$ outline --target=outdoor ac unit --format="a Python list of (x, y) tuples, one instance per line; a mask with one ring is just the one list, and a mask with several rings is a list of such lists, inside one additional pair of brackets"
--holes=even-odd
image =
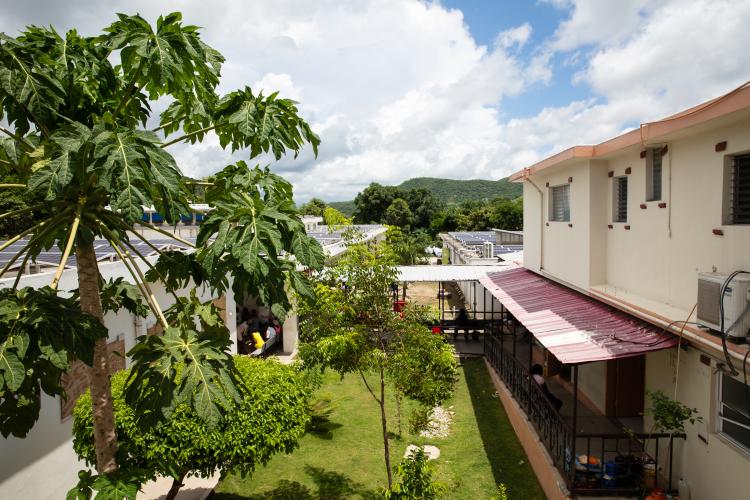
[(483, 243), (483, 247), (482, 256), (485, 258), (493, 258), (494, 256), (494, 243), (492, 242), (485, 242)]
[[(735, 340), (745, 339), (749, 335), (750, 327), (750, 305), (748, 301), (750, 297), (750, 278), (746, 275), (739, 275), (734, 277), (728, 286), (724, 294), (724, 328), (728, 338)], [(720, 290), (728, 276), (717, 273), (699, 273), (698, 281), (697, 319), (699, 324), (719, 332), (721, 328), (720, 321)]]

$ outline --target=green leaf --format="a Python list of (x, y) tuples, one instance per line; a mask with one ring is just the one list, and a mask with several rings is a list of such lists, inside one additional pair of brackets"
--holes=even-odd
[(11, 391), (17, 391), (21, 386), (25, 376), (25, 369), (23, 364), (14, 353), (7, 349), (7, 345), (3, 345), (0, 349), (0, 370), (3, 374), (4, 385)]

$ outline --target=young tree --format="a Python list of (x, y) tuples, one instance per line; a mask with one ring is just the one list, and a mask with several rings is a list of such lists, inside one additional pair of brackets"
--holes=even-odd
[(324, 222), (329, 228), (331, 230), (335, 230), (343, 227), (352, 225), (353, 222), (351, 218), (346, 217), (343, 213), (332, 207), (326, 207), (323, 212), (322, 217), (323, 215)]
[(391, 226), (387, 228), (386, 236), (386, 240), (390, 246), (395, 256), (397, 265), (412, 265), (421, 263), (427, 256), (426, 248), (432, 243), (432, 240), (427, 232), (421, 231), (407, 232), (396, 226)]
[[(439, 336), (434, 335), (408, 311), (403, 317), (394, 311), (389, 287), (396, 279), (392, 250), (384, 242), (373, 245), (358, 243), (350, 245), (346, 254), (317, 280), (314, 296), (303, 299), (301, 309), (300, 356), (306, 366), (333, 369), (342, 375), (349, 374), (359, 375), (380, 411), (384, 456), (389, 489), (392, 485), (392, 478), (388, 434), (386, 385), (412, 399), (431, 407), (451, 396), (458, 371), (453, 349)], [(379, 385), (372, 387), (367, 377), (374, 375)]]
[[(124, 446), (119, 456), (121, 467), (142, 470), (150, 477), (162, 476), (173, 477), (173, 484), (167, 496), (168, 500), (175, 497), (187, 474), (208, 478), (218, 470), (222, 475), (230, 473), (251, 474), (257, 466), (266, 464), (275, 452), (291, 453), (304, 433), (310, 420), (309, 403), (310, 390), (302, 373), (294, 368), (275, 361), (237, 356), (235, 362), (240, 378), (247, 388), (242, 401), (232, 406), (215, 427), (211, 428), (186, 403), (178, 406), (169, 420), (162, 425), (144, 431), (136, 422), (135, 409), (125, 401), (124, 386), (128, 376), (127, 370), (113, 375), (112, 388), (118, 439)], [(94, 446), (91, 398), (88, 392), (76, 404), (73, 427), (74, 448), (80, 459), (92, 465), (96, 458)]]
[[(318, 139), (290, 100), (254, 93), (248, 86), (221, 96), (216, 93), (223, 56), (202, 41), (197, 27), (183, 24), (179, 12), (159, 18), (154, 27), (140, 16), (121, 15), (97, 37), (82, 37), (74, 29), (61, 37), (54, 29), (30, 26), (16, 39), (0, 33), (0, 117), (9, 124), (0, 154), (0, 174), (13, 173), (21, 182), (2, 188), (16, 188), (28, 198), (43, 197), (44, 203), (30, 208), (41, 221), (9, 239), (23, 242), (23, 247), (0, 272), (2, 278), (20, 258), (22, 263), (13, 287), (2, 294), (0, 342), (0, 431), (23, 437), (38, 417), (38, 393), (61, 394), (60, 375), (74, 357), (89, 364), (96, 466), (100, 474), (117, 470), (117, 440), (110, 386), (99, 274), (93, 240), (105, 237), (127, 267), (165, 334), (143, 340), (129, 353), (134, 363), (124, 393), (143, 423), (164, 419), (184, 402), (210, 425), (215, 425), (231, 400), (240, 401), (232, 358), (226, 354), (229, 333), (213, 310), (193, 298), (175, 297), (176, 303), (168, 312), (161, 309), (136, 260), (142, 257), (129, 238), (142, 236), (135, 230), (146, 206), (153, 206), (171, 223), (189, 212), (187, 182), (167, 148), (177, 143), (194, 144), (213, 131), (223, 148), (249, 151), (250, 158), (266, 153), (278, 159), (289, 150), (296, 155), (307, 142), (317, 155)], [(239, 162), (220, 171), (205, 198), (215, 208), (201, 226), (194, 254), (162, 254), (150, 277), (163, 281), (170, 293), (190, 282), (207, 284), (218, 293), (224, 292), (231, 275), (235, 293), (256, 295), (262, 303), (274, 306), (274, 314), (282, 318), (289, 303), (284, 289), (286, 282), (303, 294), (309, 291), (291, 256), (307, 267), (321, 267), (324, 258), (320, 246), (306, 235), (293, 203), (291, 185), (268, 171)], [(17, 289), (24, 264), (55, 244), (63, 255), (49, 287), (39, 291)], [(58, 297), (56, 289), (68, 258), (74, 252), (79, 286), (78, 302)], [(33, 325), (42, 317), (63, 318), (71, 306), (82, 312), (61, 321), (52, 340)], [(169, 102), (154, 129), (145, 129), (156, 99)], [(145, 224), (171, 238), (173, 234)]]

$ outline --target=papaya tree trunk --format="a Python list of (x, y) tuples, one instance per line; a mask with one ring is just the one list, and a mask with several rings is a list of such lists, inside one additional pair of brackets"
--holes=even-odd
[(180, 489), (183, 485), (183, 481), (185, 477), (186, 473), (183, 472), (179, 478), (173, 478), (173, 482), (169, 491), (166, 496), (165, 500), (174, 500), (176, 497)]
[(383, 437), (385, 465), (387, 470), (388, 486), (389, 490), (392, 486), (392, 474), (390, 456), (389, 443), (387, 427), (387, 422), (385, 402), (385, 379), (382, 365), (380, 368), (380, 400), (381, 420)]
[[(110, 473), (117, 469), (116, 455), (117, 449), (117, 440), (109, 376), (107, 338), (103, 338), (98, 340), (95, 346), (92, 366), (89, 372), (90, 388), (92, 400), (94, 437), (96, 456), (96, 466), (98, 473)], [(103, 324), (103, 313), (98, 282), (98, 266), (94, 249), (93, 242), (78, 243), (76, 250), (77, 267), (81, 310), (94, 316)]]

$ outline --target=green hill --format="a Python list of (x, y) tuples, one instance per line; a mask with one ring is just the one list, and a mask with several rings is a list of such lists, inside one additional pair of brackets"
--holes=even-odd
[[(505, 179), (495, 181), (478, 179), (464, 180), (445, 179), (425, 177), (419, 177), (406, 180), (396, 187), (404, 191), (412, 189), (425, 188), (431, 191), (438, 199), (447, 204), (457, 204), (471, 200), (482, 201), (500, 197), (514, 199), (522, 195), (522, 185), (518, 183), (512, 183)], [(348, 201), (327, 202), (329, 206), (335, 208), (347, 216), (352, 216), (356, 209), (353, 199)]]
[(397, 186), (399, 189), (406, 190), (418, 188), (425, 188), (429, 190), (440, 200), (446, 203), (459, 203), (471, 200), (487, 200), (498, 197), (505, 197), (514, 199), (522, 195), (522, 185), (518, 183), (511, 183), (506, 178), (497, 181), (480, 179), (462, 180), (445, 179), (425, 177), (419, 177), (407, 180)]
[(338, 210), (348, 217), (352, 217), (356, 208), (353, 199), (348, 201), (327, 202), (328, 205)]

